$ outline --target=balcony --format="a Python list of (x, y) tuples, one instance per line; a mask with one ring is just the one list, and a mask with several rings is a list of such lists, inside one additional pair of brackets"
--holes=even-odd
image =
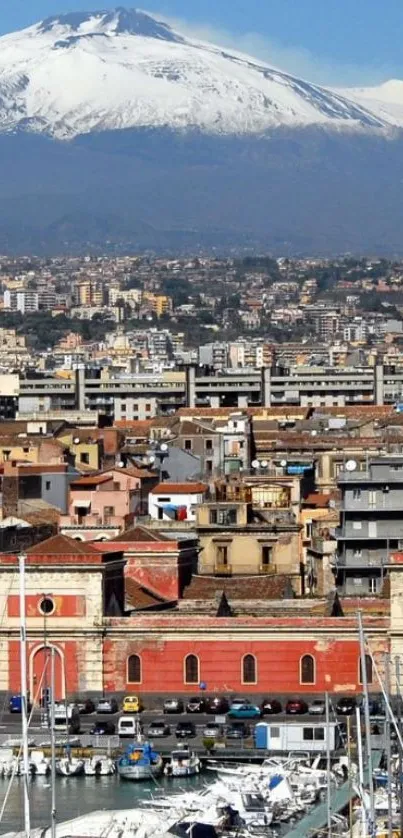
[(263, 575), (276, 575), (277, 573), (277, 566), (274, 564), (261, 564), (259, 567), (259, 573)]
[(326, 539), (320, 536), (316, 537), (314, 536), (309, 546), (312, 551), (318, 553), (322, 555), (330, 555), (334, 553), (337, 547), (337, 543), (335, 539)]
[(219, 563), (215, 563), (214, 568), (214, 574), (217, 576), (231, 576), (232, 574), (232, 565), (230, 564)]

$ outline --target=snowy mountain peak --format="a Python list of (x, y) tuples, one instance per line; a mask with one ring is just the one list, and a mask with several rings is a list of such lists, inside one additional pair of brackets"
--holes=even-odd
[[(366, 91), (335, 91), (312, 84), (240, 53), (183, 36), (153, 16), (137, 10), (120, 7), (113, 10), (78, 12), (51, 17), (27, 29), (0, 38), (0, 132), (20, 129), (44, 133), (66, 139), (85, 133), (140, 127), (167, 128), (180, 131), (197, 129), (210, 134), (260, 134), (281, 126), (300, 127), (315, 125), (342, 130), (378, 131), (403, 122), (395, 122), (398, 106), (374, 103)], [(394, 88), (392, 99), (399, 97)]]
[(39, 24), (38, 31), (45, 34), (55, 32), (62, 28), (79, 37), (94, 34), (126, 34), (157, 38), (168, 41), (179, 42), (184, 40), (172, 30), (170, 26), (141, 11), (120, 7), (115, 9), (91, 12), (75, 12), (49, 17)]

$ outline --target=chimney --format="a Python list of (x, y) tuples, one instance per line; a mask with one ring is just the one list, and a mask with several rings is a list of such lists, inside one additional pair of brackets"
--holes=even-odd
[(5, 461), (2, 486), (2, 503), (3, 519), (11, 516), (14, 517), (18, 517), (19, 485), (19, 480), (18, 467), (15, 461)]

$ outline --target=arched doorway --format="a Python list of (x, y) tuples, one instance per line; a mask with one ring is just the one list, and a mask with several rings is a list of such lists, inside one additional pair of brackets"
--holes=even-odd
[[(41, 690), (37, 700), (39, 704), (43, 688), (50, 687), (51, 677), (51, 659), (50, 644), (45, 648), (42, 644), (31, 651), (29, 662), (29, 677), (30, 693), (32, 700), (35, 700), (40, 683), (41, 685)], [(64, 656), (62, 651), (55, 646), (55, 700), (63, 700), (65, 695)], [(46, 659), (48, 662), (45, 677), (43, 675)]]

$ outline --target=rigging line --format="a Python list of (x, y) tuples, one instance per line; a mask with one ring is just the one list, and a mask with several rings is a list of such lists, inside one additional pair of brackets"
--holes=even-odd
[[(21, 740), (19, 747), (18, 753), (13, 765), (12, 775), (11, 775), (4, 800), (0, 812), (0, 825), (2, 822), (11, 790), (12, 784), (14, 781), (21, 757), (23, 744)], [(33, 701), (27, 724), (28, 729), (33, 717), (34, 707), (40, 693), (45, 674), (46, 669), (48, 665), (48, 658), (47, 658), (43, 668), (37, 691)]]

